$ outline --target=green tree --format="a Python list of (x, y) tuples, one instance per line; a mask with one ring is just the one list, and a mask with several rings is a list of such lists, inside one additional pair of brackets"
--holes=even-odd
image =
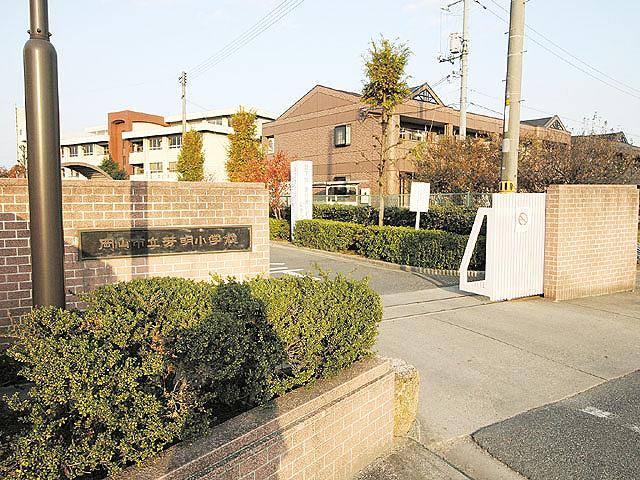
[(227, 149), (227, 156), (226, 169), (229, 180), (235, 182), (258, 182), (263, 181), (266, 167), (264, 161), (265, 155), (257, 135), (257, 131), (256, 122), (257, 116), (255, 112), (241, 108), (231, 117), (230, 124), (234, 132), (228, 135), (229, 145)]
[(179, 154), (176, 168), (179, 181), (202, 181), (204, 178), (204, 162), (205, 158), (203, 150), (203, 141), (201, 132), (190, 130), (183, 135), (181, 152)]
[(382, 227), (384, 219), (384, 196), (386, 192), (387, 174), (393, 160), (390, 154), (392, 149), (398, 144), (390, 144), (389, 137), (390, 122), (396, 107), (406, 99), (410, 92), (405, 71), (411, 53), (408, 47), (403, 44), (396, 44), (382, 37), (378, 43), (373, 40), (365, 58), (365, 71), (366, 79), (362, 94), (362, 101), (372, 107), (369, 115), (379, 116), (380, 132), (373, 135), (376, 144), (373, 162), (376, 168), (378, 190), (380, 201), (378, 224)]
[(116, 180), (125, 180), (127, 177), (126, 171), (119, 166), (112, 158), (111, 155), (105, 155), (99, 167), (113, 179)]

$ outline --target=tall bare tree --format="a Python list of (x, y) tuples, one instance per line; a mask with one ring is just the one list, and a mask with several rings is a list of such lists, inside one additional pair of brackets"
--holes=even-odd
[(391, 152), (398, 145), (390, 143), (390, 123), (396, 107), (406, 99), (410, 92), (405, 71), (411, 52), (407, 46), (401, 43), (394, 43), (382, 37), (379, 42), (372, 41), (368, 52), (365, 58), (365, 74), (366, 78), (362, 93), (362, 101), (372, 107), (367, 114), (378, 116), (380, 124), (380, 133), (372, 135), (376, 142), (374, 159), (369, 159), (376, 165), (377, 183), (380, 202), (378, 225), (382, 226), (384, 219), (384, 197), (386, 193), (387, 177), (391, 165), (396, 159), (392, 158)]

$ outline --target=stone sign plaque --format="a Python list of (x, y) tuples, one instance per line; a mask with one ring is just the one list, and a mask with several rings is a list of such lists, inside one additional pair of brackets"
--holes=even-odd
[(203, 227), (141, 228), (83, 231), (79, 232), (80, 238), (79, 250), (81, 260), (120, 257), (135, 257), (156, 255), (227, 252), (251, 251), (251, 226), (208, 226)]

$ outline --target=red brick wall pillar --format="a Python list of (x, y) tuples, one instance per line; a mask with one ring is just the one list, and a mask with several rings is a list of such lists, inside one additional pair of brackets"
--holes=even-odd
[(545, 268), (544, 275), (544, 296), (556, 300), (562, 300), (634, 290), (636, 281), (636, 250), (639, 201), (638, 188), (634, 185), (553, 185), (548, 188), (546, 204)]

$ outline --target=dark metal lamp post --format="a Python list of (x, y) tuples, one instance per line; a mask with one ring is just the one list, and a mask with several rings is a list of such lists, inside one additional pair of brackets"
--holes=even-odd
[(57, 57), (55, 49), (49, 40), (48, 11), (47, 0), (30, 0), (30, 38), (24, 46), (24, 65), (28, 166), (28, 176), (33, 306), (54, 306), (65, 308), (64, 272), (64, 246), (62, 216), (62, 196), (61, 175)]

